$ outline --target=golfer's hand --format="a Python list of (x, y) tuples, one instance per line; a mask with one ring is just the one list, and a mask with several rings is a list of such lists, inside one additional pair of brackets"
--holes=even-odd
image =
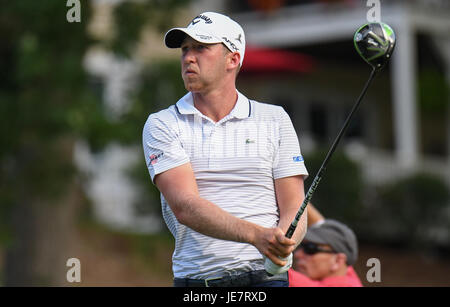
[(278, 228), (261, 228), (257, 235), (255, 239), (254, 245), (263, 255), (269, 259), (276, 265), (281, 266), (285, 266), (287, 262), (286, 260), (282, 260), (281, 258), (287, 258), (294, 250), (296, 242), (292, 239), (285, 237), (284, 233), (281, 229), (277, 227)]

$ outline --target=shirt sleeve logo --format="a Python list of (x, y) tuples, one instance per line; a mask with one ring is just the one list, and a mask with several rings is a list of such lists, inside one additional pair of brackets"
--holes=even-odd
[(303, 162), (304, 160), (302, 156), (301, 155), (299, 156), (294, 156), (293, 159), (294, 162)]
[(165, 154), (162, 152), (156, 155), (154, 154), (150, 155), (150, 164), (153, 165), (157, 163), (159, 158), (163, 156)]

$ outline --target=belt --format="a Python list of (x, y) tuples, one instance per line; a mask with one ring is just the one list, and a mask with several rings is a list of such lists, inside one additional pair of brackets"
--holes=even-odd
[(280, 274), (274, 275), (270, 275), (264, 270), (259, 270), (257, 271), (252, 271), (240, 274), (214, 278), (201, 279), (179, 278), (174, 278), (174, 286), (177, 287), (242, 287), (254, 285), (258, 284), (262, 282), (271, 281), (288, 281), (288, 274), (287, 272)]

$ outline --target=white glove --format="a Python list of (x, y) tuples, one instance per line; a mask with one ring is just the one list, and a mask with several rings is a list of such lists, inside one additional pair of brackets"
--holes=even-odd
[(270, 274), (275, 275), (283, 273), (289, 270), (289, 269), (292, 265), (293, 258), (293, 254), (291, 253), (288, 257), (284, 258), (279, 258), (282, 260), (287, 262), (285, 266), (279, 266), (275, 264), (268, 258), (265, 259), (265, 270)]

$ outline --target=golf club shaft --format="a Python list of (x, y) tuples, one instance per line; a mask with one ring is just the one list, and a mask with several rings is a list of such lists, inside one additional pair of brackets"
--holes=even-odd
[(338, 135), (334, 141), (329, 151), (316, 175), (295, 217), (287, 231), (285, 235), (286, 237), (291, 238), (294, 233), (298, 223), (307, 205), (310, 201), (318, 185), (322, 178), (324, 172), (329, 161), (342, 137), (349, 125), (352, 118), (354, 114), (358, 108), (370, 85), (377, 73), (377, 70), (374, 68), (371, 72), (370, 76), (365, 85), (359, 97), (353, 107)]

